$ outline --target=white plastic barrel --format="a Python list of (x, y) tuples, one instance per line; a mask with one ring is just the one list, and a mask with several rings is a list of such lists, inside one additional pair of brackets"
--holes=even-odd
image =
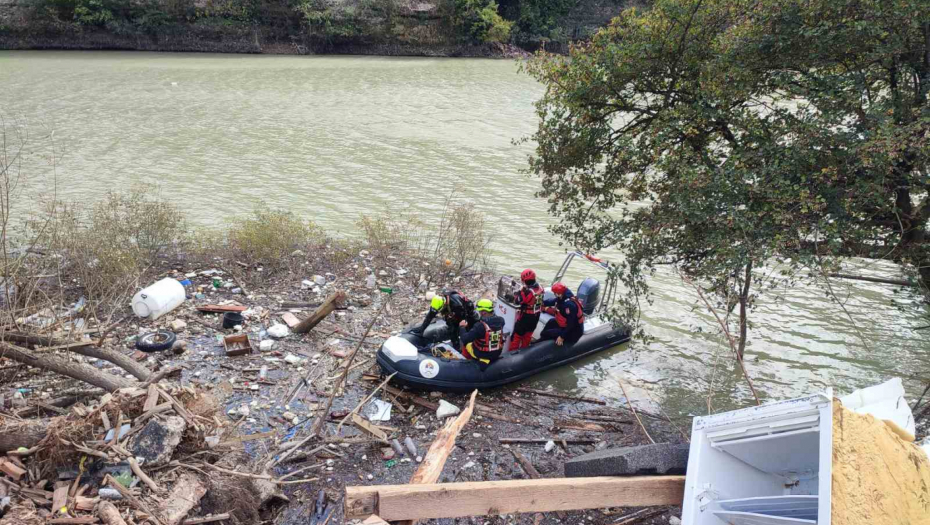
[(137, 316), (150, 319), (155, 319), (171, 311), (183, 302), (186, 296), (184, 287), (177, 280), (170, 278), (165, 278), (139, 291), (132, 299), (132, 309)]

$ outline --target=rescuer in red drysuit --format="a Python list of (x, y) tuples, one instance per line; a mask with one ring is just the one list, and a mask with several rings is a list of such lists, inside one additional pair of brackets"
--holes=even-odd
[(516, 303), (518, 307), (512, 337), (509, 348), (511, 352), (530, 346), (543, 306), (543, 299), (544, 289), (537, 283), (535, 272), (531, 269), (526, 269), (521, 274), (522, 288), (514, 294)]

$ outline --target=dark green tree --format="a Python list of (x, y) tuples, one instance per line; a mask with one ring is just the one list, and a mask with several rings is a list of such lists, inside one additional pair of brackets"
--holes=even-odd
[(569, 58), (540, 54), (526, 67), (547, 89), (537, 104), (539, 123), (529, 170), (542, 178), (542, 195), (560, 222), (552, 229), (569, 244), (592, 251), (615, 246), (625, 254), (619, 270), (628, 291), (617, 313), (629, 320), (636, 318), (638, 302), (649, 294), (646, 278), (659, 265), (673, 265), (689, 280), (716, 292), (730, 312), (739, 306), (740, 353), (746, 342), (747, 310), (769, 274), (752, 271), (763, 265), (779, 267), (786, 276), (815, 276), (830, 292), (827, 277), (845, 257), (895, 260), (925, 292), (930, 281), (930, 238), (926, 235), (930, 213), (930, 106), (930, 3), (925, 0), (657, 0), (649, 10), (627, 9), (589, 42), (573, 46)]

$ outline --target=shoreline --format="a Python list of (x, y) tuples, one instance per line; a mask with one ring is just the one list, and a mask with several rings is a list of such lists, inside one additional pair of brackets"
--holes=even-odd
[[(451, 44), (366, 43), (358, 42), (330, 43), (311, 42), (303, 35), (284, 35), (263, 39), (259, 31), (235, 31), (205, 34), (192, 29), (188, 32), (178, 34), (138, 35), (119, 35), (103, 31), (68, 31), (55, 34), (27, 31), (16, 31), (0, 28), (0, 51), (24, 50), (122, 51), (274, 55), (309, 56), (369, 56), (392, 57), (475, 58), (508, 59), (529, 57), (533, 52), (511, 44), (485, 44), (481, 45)], [(556, 51), (563, 46), (555, 46)]]

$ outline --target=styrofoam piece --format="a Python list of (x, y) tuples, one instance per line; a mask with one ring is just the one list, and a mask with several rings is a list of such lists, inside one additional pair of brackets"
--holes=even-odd
[(846, 396), (840, 398), (843, 406), (860, 414), (869, 414), (881, 420), (890, 420), (911, 434), (915, 434), (916, 428), (912, 412), (904, 397), (905, 393), (902, 380), (898, 378), (894, 378), (884, 383), (863, 389), (857, 390)]
[(732, 525), (816, 525), (818, 521), (812, 520), (772, 516), (761, 514), (740, 512), (718, 511), (713, 513), (725, 523)]
[(788, 496), (781, 496), (746, 498), (718, 501), (719, 506), (726, 511), (744, 512), (799, 519), (816, 520), (818, 512), (818, 495), (790, 495)]
[(849, 409), (854, 410), (861, 407), (890, 399), (895, 399), (905, 395), (902, 379), (898, 378), (894, 378), (881, 384), (857, 390), (847, 395), (840, 398), (843, 406)]

